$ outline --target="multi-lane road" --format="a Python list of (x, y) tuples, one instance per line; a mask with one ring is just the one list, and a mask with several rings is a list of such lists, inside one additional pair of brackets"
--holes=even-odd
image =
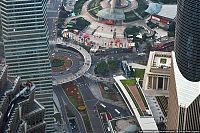
[(104, 132), (102, 127), (101, 124), (100, 117), (99, 119), (98, 112), (96, 110), (96, 104), (98, 101), (93, 95), (90, 90), (87, 83), (84, 81), (84, 77), (82, 77), (76, 80), (76, 84), (77, 84), (83, 97), (84, 101), (85, 104), (87, 108), (87, 112), (91, 123), (92, 128), (94, 133), (102, 133)]
[(119, 114), (116, 113), (115, 109), (119, 110), (121, 112), (121, 116), (127, 116), (131, 114), (126, 110), (118, 106), (113, 105), (109, 103), (103, 102), (98, 99), (95, 97), (94, 96), (91, 91), (91, 87), (94, 87), (91, 84), (96, 82), (92, 80), (85, 77), (82, 77), (76, 80), (76, 84), (77, 84), (82, 95), (84, 100), (84, 102), (86, 105), (90, 121), (91, 121), (91, 125), (94, 133), (103, 133), (104, 131), (101, 122), (96, 106), (97, 103), (104, 103), (102, 104), (106, 105), (106, 109), (110, 112), (113, 118), (118, 117), (120, 117)]
[[(72, 132), (75, 133), (87, 133), (86, 130), (83, 120), (80, 114), (76, 108), (75, 108), (66, 95), (63, 89), (60, 85), (56, 85), (58, 86), (54, 86), (54, 91), (57, 96), (59, 100), (59, 102), (61, 105), (61, 110), (62, 112), (61, 113), (64, 120), (67, 124), (68, 119), (67, 116), (66, 118), (67, 114), (65, 109), (63, 109), (62, 108), (65, 108), (66, 105), (67, 107), (70, 111), (71, 113), (72, 111), (75, 116), (77, 120), (78, 129), (80, 130), (74, 131)], [(72, 128), (70, 127), (68, 126), (68, 128)]]
[(57, 19), (58, 15), (58, 11), (59, 13), (58, 9), (61, 4), (61, 0), (48, 0), (50, 1), (47, 8), (47, 14), (48, 24), (49, 34), (50, 40), (56, 39), (56, 33), (57, 35), (56, 29), (57, 31), (56, 27), (56, 23), (55, 23)]

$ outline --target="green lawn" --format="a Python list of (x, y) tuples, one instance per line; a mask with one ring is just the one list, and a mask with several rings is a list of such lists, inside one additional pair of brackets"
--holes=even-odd
[(64, 65), (65, 61), (61, 59), (55, 59), (57, 58), (53, 59), (52, 58), (51, 65), (52, 63), (52, 67), (60, 67)]
[(78, 109), (78, 105), (79, 107), (78, 102), (74, 96), (68, 96), (69, 99), (72, 104)]
[(129, 94), (129, 95), (134, 103), (140, 115), (143, 116), (144, 115), (139, 106), (136, 100), (130, 91), (128, 87), (128, 86), (133, 85), (135, 85), (136, 81), (134, 80), (121, 80), (121, 81), (123, 85), (126, 89)]
[(91, 124), (87, 113), (86, 111), (83, 115), (82, 113), (82, 116), (86, 129), (88, 133), (92, 133), (92, 129)]
[(143, 79), (144, 77), (145, 69), (135, 69), (135, 77), (138, 78)]
[(129, 85), (127, 86), (132, 86), (136, 84), (136, 80), (131, 79), (129, 80), (121, 80), (121, 81), (124, 86)]
[(146, 0), (137, 0), (138, 4), (138, 8), (134, 10), (137, 12), (137, 13), (144, 17), (144, 15), (143, 15), (145, 10), (149, 7), (148, 6), (144, 1)]
[(76, 1), (76, 4), (74, 6), (74, 11), (75, 15), (79, 15), (81, 12), (83, 5), (87, 0), (80, 0)]
[(167, 60), (168, 59), (162, 58), (160, 59), (160, 63), (165, 64), (166, 64)]
[(90, 2), (88, 6), (88, 9), (86, 10), (89, 10), (90, 15), (96, 18), (97, 18), (96, 14), (98, 13), (98, 10), (99, 12), (102, 8), (100, 4), (100, 2), (103, 0), (94, 0)]

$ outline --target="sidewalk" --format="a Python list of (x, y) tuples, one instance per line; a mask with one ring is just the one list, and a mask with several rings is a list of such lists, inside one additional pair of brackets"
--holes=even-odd
[(102, 95), (99, 87), (96, 83), (94, 84), (89, 83), (89, 87), (94, 96), (99, 100), (103, 102), (104, 102), (117, 106), (122, 108), (125, 109), (127, 108), (124, 102), (122, 101), (115, 101), (103, 98), (103, 96)]

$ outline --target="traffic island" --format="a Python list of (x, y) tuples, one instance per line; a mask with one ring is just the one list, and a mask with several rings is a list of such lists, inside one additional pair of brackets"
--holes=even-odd
[(92, 131), (92, 129), (90, 121), (87, 113), (85, 104), (84, 103), (83, 98), (80, 92), (79, 91), (78, 87), (76, 86), (74, 82), (69, 82), (67, 83), (62, 85), (66, 94), (68, 97), (70, 101), (79, 113), (81, 116), (84, 122), (84, 124), (88, 133), (91, 133)]
[(54, 56), (50, 57), (50, 59), (52, 68), (52, 72), (57, 73), (64, 71), (70, 68), (72, 64), (72, 60), (69, 58), (65, 56)]

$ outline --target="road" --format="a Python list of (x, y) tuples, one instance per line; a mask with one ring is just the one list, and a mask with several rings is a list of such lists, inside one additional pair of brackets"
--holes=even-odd
[(94, 133), (104, 133), (103, 128), (101, 124), (101, 123), (98, 112), (96, 110), (96, 104), (98, 101), (93, 95), (90, 90), (87, 83), (85, 82), (84, 77), (82, 77), (76, 80), (76, 84), (77, 84), (83, 97), (85, 105), (86, 105), (87, 109), (87, 110), (91, 124), (92, 128)]
[[(106, 105), (108, 110), (111, 114), (113, 117), (119, 117), (114, 110), (114, 109), (118, 109), (121, 113), (122, 116), (126, 116), (130, 115), (130, 112), (126, 109), (128, 109), (127, 107), (125, 108), (120, 107), (123, 105), (119, 103), (117, 105), (113, 102), (114, 103), (110, 103), (107, 101), (105, 101), (100, 98), (100, 100), (98, 97), (98, 103), (102, 103)], [(87, 88), (88, 86), (91, 95), (93, 95), (93, 92), (92, 94), (91, 89), (96, 88), (98, 87), (95, 85), (96, 83), (97, 82), (88, 78), (84, 78), (84, 82), (87, 83)]]
[[(67, 113), (65, 107), (66, 106), (65, 102), (63, 98), (58, 96), (57, 98), (58, 98), (60, 104), (60, 108), (61, 112), (59, 112), (63, 115), (62, 116), (64, 122), (62, 124), (64, 125), (64, 129), (62, 130), (61, 128), (61, 132), (65, 132), (63, 131), (67, 132), (72, 133), (71, 126), (70, 128), (69, 121), (67, 115)], [(56, 94), (58, 94), (57, 88), (54, 88), (55, 95)]]
[[(96, 82), (92, 80), (85, 77), (82, 77), (76, 80), (76, 84), (77, 84), (83, 97), (85, 103), (87, 107), (88, 114), (91, 122), (92, 128), (94, 133), (102, 133), (104, 132), (101, 123), (98, 112), (97, 112), (96, 108), (96, 104), (98, 103), (102, 103), (107, 106), (107, 109), (111, 114), (113, 118), (118, 117), (125, 116), (129, 116), (130, 114), (130, 112), (129, 111), (118, 106), (113, 105), (109, 103), (103, 102), (96, 98), (92, 93), (90, 89), (91, 89), (90, 82)], [(113, 110), (118, 109), (121, 113), (121, 115), (118, 114)]]
[[(65, 104), (72, 113), (73, 111), (73, 113), (75, 116), (77, 120), (77, 124), (81, 133), (87, 133), (86, 130), (83, 120), (81, 116), (77, 110), (72, 104), (69, 100), (65, 93), (63, 89), (60, 85), (56, 85), (58, 86), (54, 87), (54, 91), (55, 93), (59, 99), (59, 101), (62, 101), (65, 103), (63, 105), (62, 102), (59, 102), (62, 104), (60, 105), (65, 107)], [(62, 112), (62, 114), (64, 114), (68, 115), (66, 113), (63, 109)], [(64, 115), (63, 115), (64, 120), (65, 119), (67, 118), (65, 118), (64, 117)]]
[(56, 23), (55, 23), (57, 19), (58, 15), (58, 10), (60, 3), (61, 5), (61, 0), (50, 0), (50, 4), (48, 4), (47, 13), (48, 23), (49, 35), (49, 39), (51, 40), (56, 39)]

